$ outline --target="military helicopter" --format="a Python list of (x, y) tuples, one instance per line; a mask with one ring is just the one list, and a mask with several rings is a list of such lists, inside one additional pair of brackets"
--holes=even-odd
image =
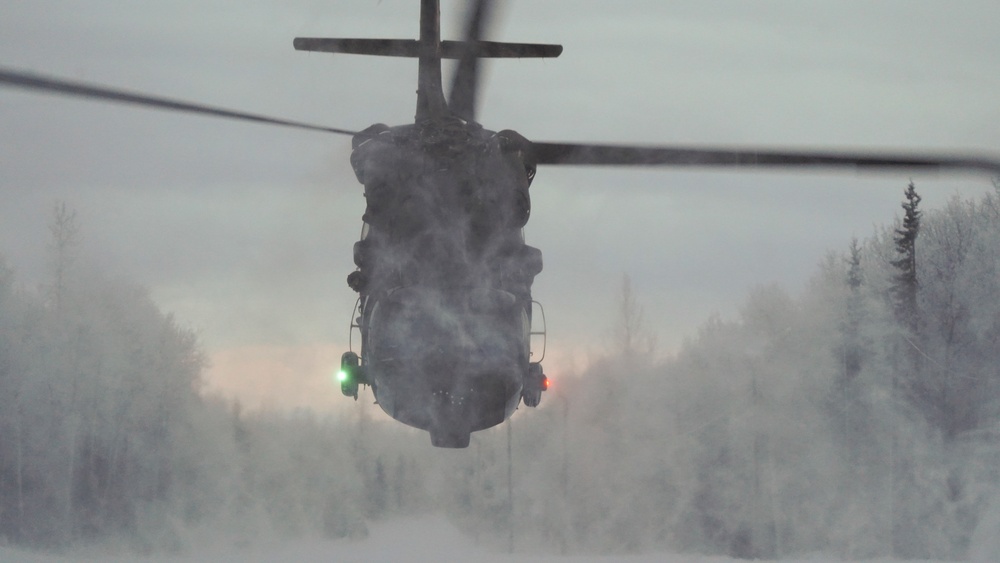
[[(984, 158), (960, 156), (623, 146), (529, 141), (512, 130), (490, 131), (476, 122), (479, 62), (483, 58), (558, 57), (561, 45), (483, 42), (492, 3), (484, 0), (471, 4), (462, 41), (441, 41), (439, 1), (421, 1), (419, 40), (297, 38), (293, 44), (298, 50), (418, 58), (418, 80), (415, 123), (393, 127), (377, 124), (359, 132), (284, 120), (15, 71), (0, 69), (0, 84), (71, 95), (344, 134), (354, 136), (351, 163), (367, 197), (361, 240), (354, 244), (355, 271), (348, 276), (348, 284), (360, 295), (353, 327), (361, 336), (359, 352), (349, 351), (341, 359), (341, 392), (357, 399), (359, 386), (370, 385), (381, 408), (394, 419), (430, 432), (433, 446), (466, 447), (471, 433), (505, 421), (521, 403), (536, 407), (547, 384), (538, 351), (531, 351), (533, 312), (532, 282), (542, 268), (541, 252), (525, 243), (521, 232), (530, 215), (529, 187), (538, 165), (841, 167), (864, 169), (969, 169), (1000, 173), (1000, 161)], [(442, 86), (441, 59), (460, 61), (447, 99)]]

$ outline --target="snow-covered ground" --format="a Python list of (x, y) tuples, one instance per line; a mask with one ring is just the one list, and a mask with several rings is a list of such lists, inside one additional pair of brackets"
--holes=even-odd
[[(631, 563), (725, 563), (738, 561), (729, 558), (661, 553), (625, 556), (577, 555), (555, 555), (520, 553), (508, 554), (478, 545), (470, 538), (464, 536), (442, 516), (430, 515), (416, 518), (399, 519), (372, 525), (369, 536), (363, 540), (307, 540), (262, 546), (252, 549), (212, 549), (182, 556), (158, 556), (144, 557), (88, 553), (61, 555), (42, 554), (0, 547), (0, 563), (65, 563), (69, 561), (107, 561), (114, 562), (137, 561), (156, 563), (199, 561), (255, 563), (276, 562), (318, 562), (322, 561), (351, 562), (424, 562), (457, 561), (498, 562), (518, 561), (558, 563), (623, 561)], [(982, 562), (1000, 561), (1000, 537), (979, 537), (982, 544), (973, 549), (973, 561)], [(817, 555), (809, 557), (781, 560), (785, 563), (825, 563), (842, 561), (836, 558)]]

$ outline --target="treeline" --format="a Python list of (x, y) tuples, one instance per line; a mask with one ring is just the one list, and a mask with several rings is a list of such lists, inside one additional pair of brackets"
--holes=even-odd
[(635, 295), (624, 286), (617, 353), (591, 364), (583, 375), (557, 380), (539, 408), (517, 413), (509, 425), (474, 434), (470, 449), (454, 451), (431, 448), (426, 434), (386, 420), (367, 394), (341, 418), (302, 413), (245, 413), (238, 405), (199, 394), (203, 359), (194, 335), (160, 312), (141, 288), (87, 274), (72, 259), (75, 221), (64, 208), (54, 214), (52, 283), (34, 291), (19, 287), (10, 268), (0, 268), (0, 540), (25, 545), (60, 548), (91, 542), (115, 543), (139, 551), (177, 551), (213, 543), (252, 544), (264, 538), (364, 536), (370, 521), (440, 510), (477, 541), (515, 551), (620, 553), (665, 550), (766, 558), (823, 552), (845, 557), (962, 558), (1000, 478), (1000, 188), (974, 201), (955, 199), (942, 209), (923, 212), (914, 186), (905, 192), (903, 219), (823, 260), (813, 280), (796, 296), (772, 285), (752, 290), (736, 320), (709, 319), (669, 360), (655, 359)]
[(76, 219), (63, 207), (58, 207), (53, 222), (52, 283), (33, 292), (18, 287), (11, 268), (0, 264), (0, 505), (0, 535), (8, 541), (33, 545), (64, 545), (75, 539), (100, 537), (133, 530), (171, 497), (185, 468), (177, 462), (190, 442), (191, 422), (198, 404), (196, 386), (203, 363), (193, 335), (178, 328), (170, 317), (162, 315), (141, 288), (85, 275), (76, 270), (73, 258)]
[[(310, 535), (341, 537), (364, 534), (366, 521), (392, 511), (415, 511), (423, 501), (419, 469), (405, 453), (409, 436), (379, 438), (383, 425), (319, 418), (308, 413), (242, 413), (238, 404), (201, 395), (200, 386), (205, 359), (194, 334), (160, 311), (142, 287), (103, 277), (77, 261), (78, 227), (73, 212), (60, 204), (51, 219), (50, 282), (36, 289), (18, 284), (14, 269), (0, 260), (0, 543), (56, 550), (96, 544), (138, 552), (177, 551), (207, 544), (251, 544), (265, 538)], [(397, 456), (367, 456), (366, 438), (380, 444), (398, 440)]]
[(667, 549), (763, 559), (823, 551), (850, 559), (881, 557), (948, 559), (964, 557), (979, 519), (1000, 479), (1000, 189), (975, 201), (952, 200), (942, 209), (922, 213), (913, 184), (905, 192), (903, 219), (825, 259), (807, 288), (795, 298), (775, 285), (753, 289), (736, 321), (709, 320), (675, 357), (661, 363), (632, 353), (592, 365), (578, 382), (546, 398), (545, 423), (526, 416), (523, 433), (534, 433), (515, 460), (523, 465), (515, 490), (523, 493), (514, 510), (525, 524), (518, 532), (544, 542), (605, 551)]

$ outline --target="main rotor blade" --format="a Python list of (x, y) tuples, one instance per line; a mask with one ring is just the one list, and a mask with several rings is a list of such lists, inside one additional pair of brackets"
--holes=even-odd
[(200, 114), (261, 123), (348, 135), (355, 135), (353, 131), (270, 117), (188, 102), (73, 81), (22, 71), (0, 68), (0, 85), (19, 88), (36, 90), (75, 97), (88, 98), (182, 112)]
[(492, 0), (479, 0), (469, 8), (469, 14), (463, 39), (463, 52), (456, 69), (448, 102), (449, 107), (453, 113), (462, 118), (471, 121), (475, 119), (476, 105), (480, 68), (480, 59), (477, 46), (484, 35), (484, 30), (488, 27), (492, 10)]
[(538, 142), (532, 143), (537, 164), (556, 165), (652, 166), (737, 167), (844, 168), (862, 170), (896, 169), (903, 170), (967, 170), (1000, 174), (1000, 158), (959, 154), (903, 153), (763, 150), (739, 148), (647, 147), (641, 146)]

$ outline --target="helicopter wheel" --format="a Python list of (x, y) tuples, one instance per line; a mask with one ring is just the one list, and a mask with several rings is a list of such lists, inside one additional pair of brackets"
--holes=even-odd
[(522, 399), (525, 405), (529, 407), (536, 407), (540, 404), (541, 394), (547, 387), (547, 379), (543, 372), (541, 364), (537, 362), (529, 364), (528, 374), (525, 379), (522, 392)]

